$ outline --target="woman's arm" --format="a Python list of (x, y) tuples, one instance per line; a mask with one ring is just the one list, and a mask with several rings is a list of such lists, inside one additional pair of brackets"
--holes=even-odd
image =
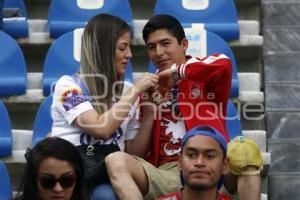
[(149, 149), (151, 142), (153, 125), (155, 117), (156, 117), (157, 105), (154, 104), (149, 102), (145, 102), (142, 106), (143, 106), (143, 117), (141, 126), (139, 130), (134, 139), (126, 141), (125, 146), (125, 151), (130, 154), (136, 155), (142, 158), (145, 158), (149, 150)]
[(140, 79), (134, 84), (134, 86), (129, 89), (114, 106), (104, 113), (100, 115), (94, 110), (89, 110), (80, 114), (74, 121), (74, 124), (82, 129), (82, 131), (94, 137), (101, 139), (108, 139), (121, 124), (128, 115), (130, 110), (137, 98), (140, 94), (148, 89), (157, 85), (158, 81), (158, 75), (149, 73), (144, 73)]

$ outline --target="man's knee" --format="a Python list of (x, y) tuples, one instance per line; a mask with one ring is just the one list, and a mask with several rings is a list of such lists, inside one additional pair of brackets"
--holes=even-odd
[(105, 159), (105, 164), (108, 170), (111, 169), (119, 168), (124, 169), (126, 168), (126, 165), (128, 158), (129, 155), (126, 153), (119, 151), (120, 152), (115, 152), (108, 155)]
[(235, 175), (241, 175), (246, 176), (259, 175), (261, 169), (263, 165), (263, 159), (259, 147), (252, 139), (241, 136), (235, 138), (228, 144), (228, 148), (227, 155), (229, 159), (229, 164), (230, 172)]

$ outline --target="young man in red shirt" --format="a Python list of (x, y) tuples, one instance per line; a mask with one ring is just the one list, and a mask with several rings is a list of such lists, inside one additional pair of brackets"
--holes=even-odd
[[(188, 47), (188, 42), (181, 24), (175, 18), (168, 15), (158, 15), (153, 17), (148, 21), (143, 30), (143, 36), (147, 49), (149, 58), (157, 68), (157, 72), (159, 76), (159, 92), (163, 97), (163, 101), (157, 108), (157, 115), (152, 118), (143, 119), (149, 123), (153, 123), (152, 135), (146, 134), (142, 135), (144, 147), (149, 149), (149, 153), (146, 161), (140, 158), (131, 156), (125, 153), (119, 152), (110, 154), (105, 160), (109, 176), (113, 187), (119, 198), (131, 200), (140, 199), (155, 199), (172, 192), (178, 191), (181, 186), (179, 178), (178, 166), (179, 154), (181, 150), (180, 142), (185, 133), (195, 127), (201, 125), (206, 125), (212, 127), (222, 134), (226, 141), (229, 142), (229, 137), (226, 131), (226, 127), (225, 120), (227, 103), (229, 96), (231, 84), (231, 64), (230, 60), (226, 55), (218, 53), (202, 58), (186, 56), (186, 51)], [(257, 166), (255, 162), (249, 162), (242, 166), (232, 166), (233, 168), (241, 170), (235, 175), (243, 175), (239, 172), (251, 170), (251, 176), (238, 176), (237, 181), (234, 177), (232, 181), (225, 180), (226, 188), (231, 191), (235, 190), (237, 185), (238, 194), (242, 200), (250, 199), (257, 200), (260, 198), (260, 177), (259, 172), (262, 159)], [(146, 111), (149, 112), (150, 106), (146, 106)], [(245, 162), (237, 162), (245, 164)]]

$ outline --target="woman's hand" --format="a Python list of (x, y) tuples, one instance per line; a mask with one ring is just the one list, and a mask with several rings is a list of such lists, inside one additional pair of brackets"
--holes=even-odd
[(158, 84), (158, 75), (146, 72), (146, 73), (143, 74), (134, 85), (135, 89), (136, 89), (136, 93), (139, 94), (146, 91), (147, 90), (151, 88), (155, 88)]
[(160, 92), (158, 88), (151, 94), (152, 100), (152, 102), (156, 104), (157, 106), (164, 102), (164, 98)]

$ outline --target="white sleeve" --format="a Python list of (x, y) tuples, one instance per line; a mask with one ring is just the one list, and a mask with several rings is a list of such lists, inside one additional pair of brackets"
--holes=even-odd
[(92, 105), (89, 100), (89, 96), (85, 95), (82, 90), (75, 82), (72, 77), (68, 76), (64, 76), (58, 80), (55, 86), (55, 88), (53, 98), (53, 106), (65, 117), (69, 124), (71, 124), (75, 118), (79, 116), (82, 113), (86, 111), (94, 109)]
[(126, 132), (125, 137), (125, 141), (129, 140), (134, 139), (137, 133), (140, 128), (141, 125), (139, 119), (139, 115), (140, 113), (138, 108), (137, 110), (137, 103), (139, 101), (136, 101), (136, 102), (133, 106), (131, 112), (130, 110), (131, 117), (128, 123)]

